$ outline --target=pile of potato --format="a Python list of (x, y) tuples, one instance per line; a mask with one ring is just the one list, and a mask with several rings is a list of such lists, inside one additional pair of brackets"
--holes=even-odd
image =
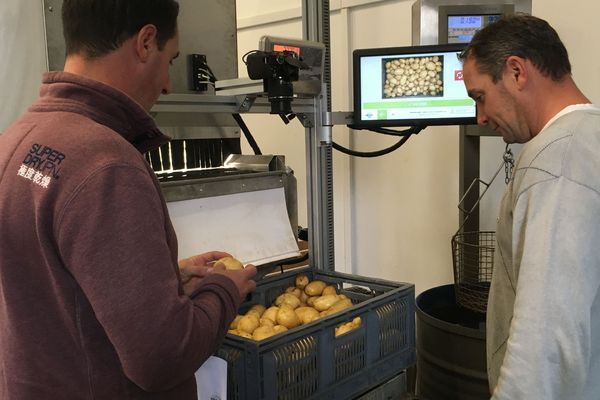
[(439, 56), (433, 56), (429, 57), (419, 57), (401, 58), (390, 60), (385, 62), (386, 78), (383, 90), (385, 97), (389, 98), (393, 97), (416, 96), (420, 95), (433, 96), (439, 95), (443, 92), (442, 69), (442, 62)]
[[(229, 333), (258, 341), (299, 326), (341, 311), (352, 306), (351, 300), (342, 294), (338, 294), (335, 286), (329, 285), (323, 281), (317, 280), (310, 282), (307, 276), (299, 273), (295, 280), (295, 286), (288, 287), (285, 292), (278, 296), (273, 304), (268, 308), (260, 304), (252, 305), (245, 315), (237, 315), (230, 327)], [(335, 335), (338, 336), (361, 326), (362, 322), (360, 316), (335, 328)]]

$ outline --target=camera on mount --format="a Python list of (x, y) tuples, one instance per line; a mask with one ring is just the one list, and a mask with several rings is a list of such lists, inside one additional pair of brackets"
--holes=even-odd
[(271, 114), (287, 115), (292, 113), (291, 102), (293, 99), (293, 82), (299, 80), (299, 69), (308, 69), (308, 65), (302, 61), (298, 54), (292, 51), (274, 51), (266, 52), (257, 50), (247, 54), (244, 61), (246, 65), (250, 79), (262, 79), (264, 91), (267, 93), (269, 101), (271, 105)]

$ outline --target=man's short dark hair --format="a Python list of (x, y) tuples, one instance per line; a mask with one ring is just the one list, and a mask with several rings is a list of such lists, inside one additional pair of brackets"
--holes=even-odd
[(501, 80), (507, 58), (511, 56), (517, 56), (528, 60), (544, 75), (555, 81), (560, 81), (567, 75), (571, 75), (571, 67), (566, 49), (555, 30), (543, 19), (524, 14), (517, 14), (504, 16), (499, 20), (490, 24), (476, 33), (461, 55), (462, 60), (473, 57), (480, 72), (490, 75), (494, 83)]
[(63, 33), (65, 38), (67, 55), (80, 54), (87, 58), (95, 58), (105, 55), (118, 48), (128, 39), (134, 35), (146, 24), (154, 24), (157, 29), (157, 43), (161, 51), (167, 41), (175, 36), (177, 29), (177, 18), (179, 11), (179, 6), (176, 0), (64, 0), (62, 6)]

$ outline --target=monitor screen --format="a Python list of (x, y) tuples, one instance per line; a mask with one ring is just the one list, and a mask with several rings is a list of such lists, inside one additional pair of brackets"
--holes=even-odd
[(446, 125), (476, 124), (476, 110), (475, 103), (467, 94), (462, 78), (462, 63), (457, 57), (466, 44), (434, 45), (355, 50), (353, 54), (354, 102), (354, 126), (364, 128), (373, 127)]
[(448, 43), (466, 43), (470, 42), (476, 31), (481, 29), (490, 23), (498, 20), (502, 16), (499, 14), (491, 14), (487, 15), (448, 15)]

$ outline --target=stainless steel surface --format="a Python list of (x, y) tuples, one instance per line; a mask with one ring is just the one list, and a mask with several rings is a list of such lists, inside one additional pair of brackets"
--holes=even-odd
[(333, 185), (332, 179), (333, 170), (331, 136), (332, 138), (332, 126), (324, 124), (324, 115), (331, 110), (330, 85), (331, 78), (329, 39), (329, 1), (323, 0), (303, 0), (303, 31), (304, 39), (325, 43), (326, 53), (324, 72), (324, 88), (319, 96), (314, 98), (314, 110), (312, 114), (303, 116), (301, 120), (306, 128), (308, 217), (309, 253), (310, 260), (309, 264), (320, 270), (333, 271), (335, 267), (334, 236)]
[[(158, 113), (222, 113), (227, 114), (243, 112), (258, 113), (269, 113), (271, 108), (267, 98), (263, 97), (247, 96), (242, 95), (236, 96), (192, 95), (180, 94), (173, 94), (171, 95), (161, 96), (151, 112), (158, 117)], [(292, 101), (292, 108), (295, 114), (306, 112), (309, 113), (313, 112), (313, 100), (299, 98)]]
[(203, 178), (195, 178), (161, 182), (161, 186), (166, 199), (168, 202), (210, 197), (261, 190), (277, 188), (284, 186), (285, 172), (276, 171), (272, 172), (239, 174), (233, 174)]
[[(248, 78), (240, 78), (238, 79), (234, 79), (222, 81), (217, 81), (215, 85), (215, 90), (217, 95), (233, 96), (245, 94), (250, 94), (261, 95), (265, 94), (262, 80), (255, 80)], [(320, 92), (321, 80), (300, 80), (292, 82), (294, 95), (298, 97), (311, 97), (319, 94)]]
[(64, 65), (65, 55), (65, 47), (62, 30), (61, 10), (62, 0), (44, 0), (44, 19), (46, 36), (47, 54), (48, 59), (47, 62), (49, 71), (62, 70)]
[(441, 35), (447, 33), (447, 21), (446, 24), (446, 32), (439, 32), (444, 25), (439, 16), (456, 15), (466, 15), (499, 14), (517, 12), (531, 13), (531, 0), (417, 0), (412, 7), (412, 41), (413, 45), (423, 45), (447, 43), (447, 38)]
[(240, 78), (236, 79), (233, 79), (218, 81), (215, 84), (216, 95), (231, 96), (251, 94), (260, 95), (264, 93), (263, 80), (255, 80), (248, 78)]
[(241, 134), (241, 130), (230, 113), (194, 113), (172, 112), (159, 112), (154, 115), (156, 122), (166, 134), (175, 139), (212, 139), (239, 138)]
[(193, 0), (178, 0), (180, 7), (180, 11), (178, 20), (179, 28), (181, 60), (175, 61), (171, 71), (171, 75), (173, 82), (173, 93), (195, 93), (189, 90), (187, 56), (189, 54), (203, 54), (207, 56), (207, 62), (218, 80), (237, 78), (238, 70), (236, 4), (236, 0), (214, 0), (209, 2)]
[[(192, 0), (178, 0), (180, 7), (178, 22), (179, 26), (180, 48), (180, 59), (174, 62), (170, 72), (174, 93), (180, 94), (185, 93), (195, 96), (206, 96), (190, 90), (190, 67), (188, 59), (189, 54), (205, 54), (207, 64), (218, 79), (228, 79), (237, 78), (238, 74), (237, 63), (237, 28), (235, 0), (216, 0), (209, 3)], [(156, 116), (157, 124), (175, 139), (192, 139), (239, 138), (241, 130), (231, 115), (223, 114), (218, 115), (205, 113), (201, 114), (160, 113)], [(208, 93), (214, 93), (214, 88), (209, 86)]]
[(323, 117), (323, 124), (333, 126), (338, 125), (351, 125), (354, 121), (353, 112), (333, 112), (329, 113), (324, 113)]
[[(218, 79), (229, 79), (237, 77), (237, 29), (235, 0), (216, 0), (209, 3), (192, 0), (178, 0), (180, 7), (178, 22), (179, 27), (180, 55), (171, 68), (171, 77), (173, 89), (173, 93), (195, 93), (189, 89), (187, 54), (203, 54), (207, 56), (207, 62)], [(62, 0), (44, 0), (44, 13), (49, 63), (50, 70), (62, 70), (64, 65), (65, 51), (61, 18)]]
[(263, 155), (254, 155), (232, 154), (225, 160), (224, 167), (229, 168), (234, 168), (246, 171), (263, 172), (279, 170), (285, 170), (285, 156)]
[(297, 236), (298, 216), (297, 182), (292, 170), (287, 169), (278, 171), (247, 173), (234, 174), (205, 178), (181, 180), (161, 182), (161, 187), (165, 197), (168, 202), (210, 197), (261, 190), (284, 188), (287, 212), (293, 231)]
[[(228, 79), (237, 78), (237, 29), (235, 0), (216, 0), (209, 3), (192, 0), (178, 0), (180, 7), (178, 20), (180, 56), (172, 65), (170, 72), (173, 96), (184, 94), (199, 99), (192, 102), (204, 102), (204, 98), (210, 96), (190, 90), (190, 78), (191, 73), (187, 55), (194, 54), (204, 54), (207, 58), (207, 63), (218, 79)], [(235, 138), (240, 136), (240, 130), (234, 119), (229, 115), (214, 116), (206, 114), (202, 115), (184, 116), (177, 111), (165, 116), (161, 113), (174, 111), (168, 107), (161, 108), (160, 103), (164, 101), (164, 95), (153, 109), (158, 125), (168, 134), (176, 139), (196, 139)], [(61, 16), (62, 0), (44, 0), (44, 14), (48, 55), (48, 65), (50, 70), (63, 70), (65, 57), (65, 45), (63, 37)], [(237, 112), (240, 107), (234, 107), (231, 112)], [(207, 93), (215, 93), (211, 87)]]

